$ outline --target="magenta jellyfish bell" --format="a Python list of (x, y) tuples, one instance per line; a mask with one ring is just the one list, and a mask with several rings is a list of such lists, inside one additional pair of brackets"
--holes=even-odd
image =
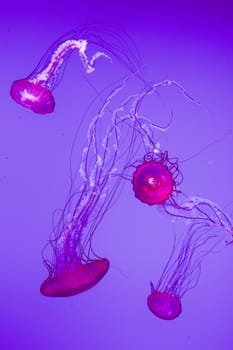
[(176, 183), (179, 173), (177, 161), (172, 163), (168, 158), (168, 151), (165, 152), (158, 152), (158, 154), (151, 155), (151, 154), (145, 156), (143, 163), (137, 166), (132, 179), (133, 188), (135, 195), (140, 201), (149, 205), (162, 204), (167, 201), (176, 189), (177, 185), (180, 184), (180, 181)]
[(149, 204), (149, 205), (160, 204), (167, 200), (171, 194), (173, 190), (174, 182), (170, 173), (166, 167), (157, 162), (153, 161), (145, 161), (140, 165), (139, 165), (133, 175), (133, 187), (136, 197), (143, 202)]
[(53, 96), (50, 90), (46, 87), (41, 85), (39, 82), (24, 79), (20, 80), (13, 81), (10, 91), (11, 96), (15, 101), (17, 103), (24, 107), (29, 109), (36, 113), (40, 114), (44, 114), (53, 113), (55, 106), (55, 101)]
[(148, 307), (152, 313), (156, 315), (158, 317), (165, 320), (172, 320), (179, 316), (182, 310), (181, 302), (179, 298), (167, 292), (162, 292), (154, 290), (154, 286), (151, 282), (151, 293), (148, 297), (147, 302)]
[(107, 272), (109, 267), (109, 259), (100, 259), (84, 263), (77, 261), (76, 266), (72, 266), (67, 265), (65, 269), (60, 274), (54, 273), (45, 280), (42, 284), (40, 288), (40, 292), (45, 296), (54, 297), (64, 297), (76, 295), (81, 293), (95, 286), (104, 276)]

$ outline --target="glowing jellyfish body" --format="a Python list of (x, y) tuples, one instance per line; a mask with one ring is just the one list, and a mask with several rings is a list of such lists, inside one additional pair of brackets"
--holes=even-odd
[(147, 160), (145, 159), (143, 163), (138, 166), (133, 174), (133, 178), (132, 182), (135, 195), (139, 200), (149, 205), (161, 204), (165, 202), (169, 198), (172, 193), (175, 184), (172, 173), (163, 161)]
[(24, 107), (29, 109), (36, 113), (40, 114), (44, 114), (53, 113), (55, 106), (55, 102), (54, 98), (49, 89), (43, 86), (36, 82), (32, 82), (28, 80), (23, 79), (21, 80), (14, 81), (11, 87), (10, 94), (14, 101)]
[(63, 271), (59, 274), (53, 274), (46, 279), (42, 284), (40, 289), (41, 293), (45, 296), (56, 297), (64, 297), (76, 295), (85, 291), (95, 286), (104, 276), (107, 272), (109, 268), (109, 259), (98, 259), (85, 263), (80, 262), (78, 258), (76, 258), (76, 261), (70, 262)]
[(59, 72), (61, 68), (67, 61), (72, 50), (77, 49), (82, 63), (87, 73), (91, 73), (95, 70), (94, 66), (95, 60), (101, 56), (109, 58), (105, 53), (97, 51), (89, 60), (86, 54), (87, 40), (81, 39), (77, 40), (67, 40), (60, 43), (56, 48), (54, 43), (46, 54), (46, 58), (44, 66), (39, 65), (27, 78), (14, 81), (11, 86), (10, 95), (14, 101), (24, 107), (29, 109), (38, 114), (45, 114), (52, 113), (55, 108), (55, 100), (52, 94), (52, 92), (55, 87), (59, 77)]
[(155, 290), (154, 291), (152, 286), (152, 293), (148, 296), (147, 303), (148, 307), (152, 313), (156, 315), (158, 317), (165, 320), (172, 320), (179, 316), (182, 310), (181, 303), (179, 299), (177, 297), (166, 292), (159, 292)]

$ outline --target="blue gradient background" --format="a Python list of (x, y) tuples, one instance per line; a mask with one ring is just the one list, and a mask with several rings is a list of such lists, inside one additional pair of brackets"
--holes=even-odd
[[(41, 260), (40, 253), (51, 229), (51, 216), (54, 209), (63, 206), (68, 188), (68, 172), (70, 148), (79, 116), (84, 112), (90, 100), (90, 94), (80, 73), (82, 68), (76, 54), (72, 56), (62, 83), (54, 93), (57, 103), (56, 111), (52, 116), (40, 117), (17, 105), (8, 97), (11, 81), (27, 76), (33, 69), (44, 52), (59, 36), (76, 26), (95, 21), (105, 24), (116, 24), (125, 29), (133, 38), (140, 52), (145, 66), (146, 78), (158, 80), (167, 78), (181, 82), (207, 109), (198, 109), (177, 93), (169, 97), (174, 113), (174, 121), (171, 128), (161, 140), (162, 147), (181, 160), (188, 158), (216, 139), (221, 137), (233, 127), (232, 87), (233, 69), (233, 4), (222, 0), (217, 6), (210, 1), (202, 2), (171, 2), (143, 1), (141, 5), (131, 2), (98, 2), (90, 1), (86, 4), (68, 0), (60, 4), (53, 2), (9, 2), (2, 6), (0, 13), (1, 32), (0, 49), (1, 55), (0, 74), (0, 138), (1, 246), (0, 263), (1, 275), (0, 348), (6, 350), (20, 349), (29, 350), (54, 349), (58, 350), (89, 349), (133, 350), (140, 349), (194, 349), (233, 350), (233, 309), (232, 246), (220, 246), (217, 253), (209, 256), (204, 260), (201, 277), (198, 286), (183, 297), (183, 312), (178, 319), (168, 322), (157, 319), (147, 310), (146, 299), (149, 293), (149, 281), (158, 279), (171, 249), (173, 225), (169, 217), (159, 215), (155, 209), (145, 206), (135, 199), (130, 186), (126, 186), (124, 192), (98, 229), (96, 244), (98, 253), (109, 258), (111, 262), (110, 272), (96, 287), (78, 296), (65, 299), (49, 299), (40, 295), (39, 286), (47, 274)], [(231, 134), (181, 165), (184, 181), (182, 188), (186, 193), (210, 198), (232, 212), (232, 162), (233, 139)], [(104, 86), (106, 79), (106, 63), (100, 62), (94, 75), (88, 79), (95, 85)], [(152, 100), (147, 109), (153, 115), (155, 106)]]

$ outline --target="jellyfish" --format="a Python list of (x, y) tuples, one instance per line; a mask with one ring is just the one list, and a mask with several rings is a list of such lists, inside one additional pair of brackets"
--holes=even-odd
[[(31, 110), (35, 113), (42, 114), (52, 113), (55, 108), (55, 100), (52, 92), (60, 82), (65, 68), (71, 54), (74, 50), (78, 50), (78, 53), (86, 73), (94, 73), (96, 60), (102, 57), (112, 62), (112, 55), (125, 66), (130, 72), (135, 73), (140, 71), (140, 61), (127, 44), (122, 36), (116, 34), (117, 32), (110, 28), (103, 28), (89, 25), (78, 28), (64, 35), (52, 44), (31, 74), (25, 78), (17, 80), (13, 82), (10, 90), (10, 94), (13, 100), (22, 106)], [(87, 45), (95, 46), (107, 52), (97, 50), (89, 59), (87, 52)], [(109, 36), (109, 40), (104, 39), (104, 36)]]
[(165, 320), (172, 320), (178, 317), (182, 311), (182, 299), (186, 292), (195, 287), (199, 281), (202, 263), (204, 258), (214, 251), (225, 238), (226, 233), (222, 227), (216, 226), (209, 222), (197, 222), (191, 223), (178, 242), (174, 239), (173, 247), (168, 260), (156, 285), (150, 282), (151, 292), (147, 299), (147, 306), (152, 313), (159, 318)]
[[(94, 65), (97, 58), (103, 56), (109, 59), (110, 57), (106, 54), (99, 51), (94, 54), (91, 59), (88, 59), (86, 52), (87, 44), (88, 44), (87, 40), (83, 39), (74, 40), (70, 39), (63, 42), (54, 50), (54, 44), (49, 51), (48, 49), (49, 56), (44, 67), (40, 70), (37, 68), (26, 78), (14, 81), (10, 90), (10, 94), (14, 101), (24, 107), (29, 109), (38, 114), (45, 114), (52, 113), (55, 108), (55, 100), (52, 94), (53, 89), (56, 87), (56, 82), (58, 77), (58, 73), (62, 65), (66, 62), (70, 55), (70, 51), (77, 49), (82, 63), (87, 73), (91, 73), (95, 70)], [(38, 66), (40, 69), (40, 64)]]
[(157, 205), (165, 203), (171, 196), (178, 192), (178, 187), (182, 181), (182, 175), (179, 169), (178, 165), (177, 160), (173, 160), (169, 159), (167, 151), (163, 152), (162, 151), (157, 154), (145, 154), (143, 163), (142, 163), (137, 166), (133, 174), (132, 180), (133, 190), (135, 194), (135, 197), (139, 199), (140, 201), (149, 205)]

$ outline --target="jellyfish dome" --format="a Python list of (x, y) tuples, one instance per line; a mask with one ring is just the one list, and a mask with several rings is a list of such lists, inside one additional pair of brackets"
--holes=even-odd
[(67, 265), (65, 269), (58, 275), (54, 273), (45, 280), (42, 284), (40, 289), (41, 293), (45, 296), (54, 297), (63, 297), (72, 296), (83, 292), (95, 286), (104, 276), (107, 272), (109, 268), (109, 260), (105, 259), (94, 260), (87, 263), (79, 263), (77, 258), (77, 263), (74, 267), (74, 263)]

